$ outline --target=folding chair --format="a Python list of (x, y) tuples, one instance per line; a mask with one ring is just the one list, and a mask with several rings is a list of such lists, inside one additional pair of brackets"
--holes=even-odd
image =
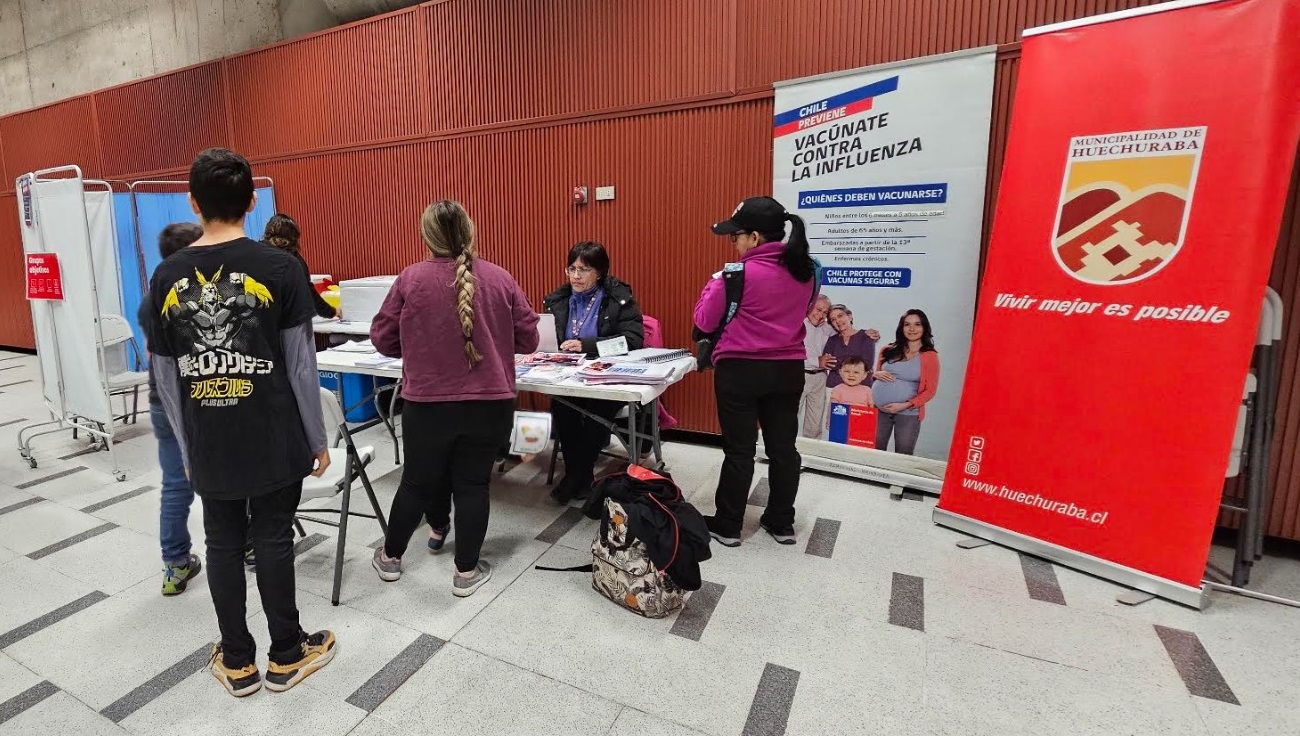
[[(320, 479), (310, 475), (304, 478), (302, 496), (303, 501), (341, 496), (341, 509), (299, 509), (294, 521), (300, 534), (305, 534), (300, 522), (304, 521), (336, 527), (339, 531), (337, 543), (332, 598), (333, 605), (339, 605), (343, 562), (349, 516), (376, 519), (383, 533), (387, 535), (387, 525), (366, 470), (375, 454), (373, 445), (357, 448), (345, 421), (343, 410), (333, 391), (321, 388), (320, 397), (327, 437), (331, 446), (329, 450), (330, 466)], [(350, 511), (352, 482), (357, 479), (361, 480), (375, 515)], [(339, 514), (338, 522), (315, 518), (303, 514)]]
[[(124, 414), (115, 418), (125, 421), (129, 418), (131, 424), (138, 421), (138, 403), (140, 388), (148, 385), (148, 373), (144, 371), (122, 370), (108, 376), (108, 389), (110, 397), (122, 395)], [(128, 321), (123, 316), (104, 313), (101, 317), (102, 347), (106, 349), (123, 344), (129, 345), (134, 366), (144, 366), (144, 361)], [(126, 410), (125, 398), (128, 394), (133, 397), (133, 405), (130, 411)]]

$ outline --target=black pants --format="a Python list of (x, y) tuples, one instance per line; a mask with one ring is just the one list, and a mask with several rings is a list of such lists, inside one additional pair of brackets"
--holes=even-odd
[(237, 669), (254, 662), (256, 645), (247, 627), (244, 551), (249, 540), (257, 557), (256, 580), (271, 638), (270, 659), (283, 663), (298, 661), (303, 636), (296, 604), (293, 528), (294, 515), (301, 498), (301, 481), (274, 492), (250, 499), (220, 500), (202, 498), (206, 539), (209, 586), (218, 620), (225, 665)]
[(425, 403), (408, 401), (403, 412), (403, 442), (405, 461), (401, 482), (390, 512), (385, 554), (398, 559), (403, 555), (422, 517), (428, 514), (431, 526), (442, 527), (449, 523), (453, 496), (455, 503), (456, 564), (458, 571), (467, 572), (476, 568), (489, 520), (489, 483), (503, 432), (508, 432), (513, 414), (513, 400)]
[(766, 454), (770, 462), (770, 494), (763, 521), (777, 527), (794, 524), (794, 504), (797, 493), (802, 459), (796, 448), (798, 429), (798, 409), (804, 385), (803, 365), (800, 361), (725, 360), (717, 365), (714, 378), (715, 392), (725, 455), (716, 492), (715, 532), (739, 538), (753, 478), (758, 433), (761, 426)]
[[(594, 468), (602, 451), (609, 443), (611, 432), (609, 427), (581, 413), (565, 403), (553, 400), (551, 410), (556, 434), (565, 462), (566, 482), (571, 485), (570, 492), (580, 493), (594, 481)], [(626, 404), (613, 401), (567, 398), (563, 399), (607, 421), (611, 421)]]

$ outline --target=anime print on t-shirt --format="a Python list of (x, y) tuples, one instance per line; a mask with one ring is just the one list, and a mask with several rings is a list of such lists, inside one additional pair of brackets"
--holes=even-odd
[(176, 330), (172, 334), (182, 340), (177, 361), (181, 377), (194, 379), (190, 385), (190, 398), (201, 401), (203, 406), (230, 406), (254, 392), (253, 381), (239, 376), (266, 375), (274, 369), (274, 362), (269, 355), (256, 355), (265, 351), (265, 340), (260, 333), (262, 315), (274, 300), (268, 288), (248, 274), (236, 272), (225, 274), (223, 265), (209, 277), (196, 268), (193, 279), (182, 277), (172, 284), (163, 302), (161, 316), (164, 322)]

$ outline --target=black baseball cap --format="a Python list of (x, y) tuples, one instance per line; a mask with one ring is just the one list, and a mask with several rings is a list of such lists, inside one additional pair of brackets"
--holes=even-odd
[(772, 233), (784, 233), (787, 214), (785, 207), (778, 201), (770, 197), (752, 197), (742, 201), (729, 219), (714, 224), (711, 229), (715, 235), (732, 235), (745, 232)]

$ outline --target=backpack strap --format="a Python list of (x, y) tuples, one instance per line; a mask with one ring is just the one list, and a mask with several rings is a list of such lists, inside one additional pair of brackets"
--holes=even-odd
[(714, 334), (720, 336), (725, 327), (733, 320), (739, 309), (743, 295), (744, 281), (744, 262), (726, 263), (722, 272), (726, 302), (723, 316), (719, 325)]
[(588, 564), (584, 565), (569, 567), (551, 567), (539, 565), (535, 565), (535, 570), (566, 572), (584, 572), (589, 573), (593, 572), (594, 565)]

